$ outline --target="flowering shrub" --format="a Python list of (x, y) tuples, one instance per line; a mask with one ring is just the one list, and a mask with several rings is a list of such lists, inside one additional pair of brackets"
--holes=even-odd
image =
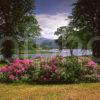
[(58, 82), (59, 81), (60, 83), (61, 79), (61, 71), (58, 65), (59, 65), (59, 62), (56, 60), (59, 60), (57, 56), (56, 58), (52, 58), (47, 60), (46, 59), (42, 59), (38, 61), (38, 59), (33, 66), (30, 67), (33, 67), (33, 75), (32, 73), (33, 77), (33, 79), (32, 77), (33, 81), (46, 82)]
[(63, 78), (64, 82), (69, 83), (75, 83), (80, 82), (80, 74), (81, 74), (80, 70), (81, 66), (79, 62), (78, 63), (78, 58), (76, 57), (69, 57), (64, 60), (66, 61), (63, 61), (62, 66), (63, 70), (61, 74)]
[(28, 78), (28, 75), (27, 75), (29, 71), (30, 67), (29, 69), (29, 64), (33, 63), (33, 60), (29, 60), (27, 59), (21, 60), (17, 59), (13, 61), (14, 62), (10, 64), (12, 65), (5, 66), (0, 68), (0, 80), (3, 81), (17, 81), (23, 79), (23, 77), (27, 76)]
[(83, 58), (74, 57), (70, 57), (64, 58), (60, 56), (55, 56), (57, 57), (48, 58), (44, 58), (40, 57), (35, 59), (29, 60), (31, 59), (24, 59), (22, 60), (18, 59), (14, 60), (11, 64), (0, 68), (0, 81), (3, 82), (35, 82), (48, 83), (52, 83), (61, 82), (68, 83), (85, 82), (93, 82), (100, 81), (100, 68), (97, 63), (96, 63), (90, 59), (87, 59), (83, 60)]
[(97, 66), (97, 65), (94, 61), (90, 60), (90, 62), (89, 60), (87, 64), (91, 67), (95, 69)]
[(93, 60), (89, 60), (85, 62), (81, 70), (81, 74), (83, 81), (88, 82), (93, 82), (100, 81), (100, 68), (97, 63), (96, 64)]

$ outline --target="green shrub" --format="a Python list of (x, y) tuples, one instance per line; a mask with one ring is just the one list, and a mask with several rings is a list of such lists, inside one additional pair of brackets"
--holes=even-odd
[(85, 61), (83, 62), (83, 66), (81, 68), (81, 77), (83, 78), (81, 78), (83, 82), (95, 82), (100, 81), (100, 66), (98, 66), (98, 64), (91, 60), (87, 61)]
[(30, 82), (47, 83), (71, 83), (88, 82), (96, 82), (100, 81), (100, 67), (94, 61), (90, 60), (84, 60), (80, 61), (80, 58), (76, 57), (70, 57), (64, 58), (60, 56), (56, 56), (58, 57), (47, 58), (49, 59), (39, 57), (39, 58), (28, 60), (30, 59), (22, 59), (24, 60), (17, 59), (13, 61), (10, 65), (6, 66), (0, 68), (0, 81), (3, 82), (25, 82), (29, 83)]
[(63, 72), (61, 74), (63, 78), (66, 83), (75, 83), (80, 81), (81, 77), (80, 78), (81, 72), (80, 73), (81, 66), (78, 62), (78, 58), (76, 57), (71, 58), (73, 57), (68, 57), (70, 58), (66, 58), (64, 63), (63, 64)]

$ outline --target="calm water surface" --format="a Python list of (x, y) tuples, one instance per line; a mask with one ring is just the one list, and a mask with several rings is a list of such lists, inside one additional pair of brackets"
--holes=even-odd
[[(29, 57), (33, 58), (40, 57), (48, 58), (53, 56), (60, 55), (64, 57), (71, 56), (70, 51), (69, 49), (63, 50), (61, 52), (57, 49), (52, 49), (47, 51), (49, 52), (45, 54), (26, 54), (14, 55), (14, 57), (20, 57), (18, 56), (28, 58)], [(91, 50), (84, 50), (78, 49), (74, 49), (73, 51), (73, 55), (76, 56), (81, 56), (88, 55), (92, 55), (92, 54)], [(0, 57), (1, 58), (2, 58), (1, 54)]]
[[(64, 57), (71, 56), (70, 51), (71, 50), (66, 49), (68, 50), (62, 50), (61, 52), (57, 49), (53, 49), (48, 51), (50, 53), (42, 54), (20, 54), (20, 56), (28, 57), (28, 56), (33, 58), (40, 57), (40, 56), (43, 57), (47, 58), (50, 57), (58, 55), (60, 55)], [(92, 55), (92, 54), (91, 50), (86, 50), (74, 49), (73, 51), (73, 55), (76, 56), (88, 55)]]

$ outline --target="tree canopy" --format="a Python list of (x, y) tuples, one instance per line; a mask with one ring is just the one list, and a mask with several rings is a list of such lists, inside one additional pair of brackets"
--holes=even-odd
[[(72, 16), (72, 20), (71, 24), (76, 28), (83, 31), (86, 36), (85, 36), (87, 40), (90, 40), (94, 38), (95, 37), (96, 37), (100, 36), (100, 27), (99, 29), (100, 25), (100, 0), (78, 0), (73, 4), (74, 8), (73, 6)], [(92, 46), (93, 56), (98, 58), (99, 56), (100, 58), (100, 45), (99, 47), (100, 43), (100, 39), (96, 39), (91, 45)]]
[(56, 41), (56, 42), (59, 46), (60, 51), (61, 50), (65, 48), (70, 49), (71, 54), (72, 56), (72, 53), (73, 49), (78, 48), (78, 44), (80, 41), (77, 35), (77, 31), (74, 30), (72, 26), (71, 28), (70, 24), (69, 26), (63, 26), (57, 29), (57, 32), (56, 30), (55, 35), (58, 35), (59, 37)]
[[(18, 42), (23, 39), (24, 40), (29, 37), (33, 37), (40, 34), (40, 30), (37, 20), (36, 20), (34, 11), (35, 9), (35, 0), (0, 0), (0, 37), (2, 38), (7, 37), (11, 37), (15, 38)], [(11, 48), (9, 46), (9, 45), (8, 46), (9, 48), (10, 50)], [(8, 50), (4, 51), (7, 52), (7, 51)], [(9, 43), (11, 42), (7, 43), (9, 44)]]

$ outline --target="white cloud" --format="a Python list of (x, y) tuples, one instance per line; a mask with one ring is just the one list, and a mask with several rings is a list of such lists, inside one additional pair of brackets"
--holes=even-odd
[(36, 16), (37, 19), (41, 28), (42, 28), (42, 36), (46, 38), (56, 38), (58, 37), (54, 35), (54, 33), (57, 29), (58, 28), (62, 26), (64, 26), (68, 25), (69, 21), (70, 20), (66, 20), (68, 15), (63, 13), (59, 13), (55, 15), (54, 15), (40, 14)]

